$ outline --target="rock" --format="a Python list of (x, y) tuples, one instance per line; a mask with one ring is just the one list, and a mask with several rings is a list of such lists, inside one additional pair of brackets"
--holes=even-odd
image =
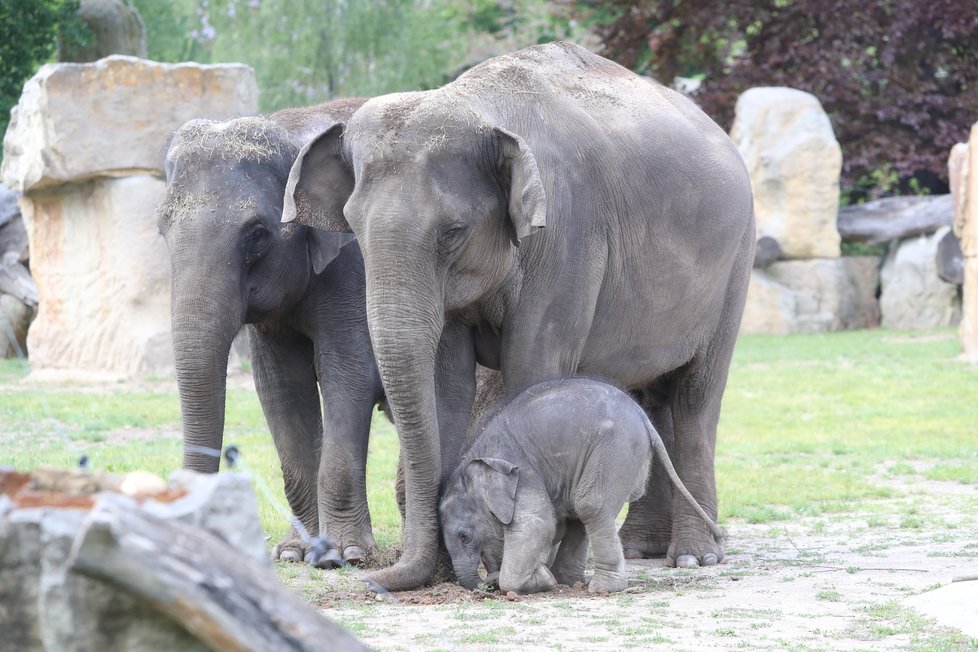
[(2, 227), (20, 216), (19, 198), (19, 194), (12, 191), (0, 183), (0, 227)]
[[(239, 474), (214, 474), (199, 482), (183, 472), (180, 484), (139, 502), (114, 493), (113, 487), (124, 486), (134, 473), (121, 478), (104, 473), (54, 469), (27, 474), (0, 472), (0, 614), (1, 648), (28, 652), (52, 650), (60, 652), (170, 650), (202, 651), (216, 649), (365, 650), (359, 642), (286, 588), (269, 567), (266, 552), (260, 565), (241, 553), (238, 544), (249, 550), (264, 546), (255, 497), (248, 479)], [(239, 516), (231, 539), (227, 514), (232, 505)]]
[(219, 119), (257, 112), (257, 91), (254, 70), (242, 64), (201, 65), (194, 63), (164, 64), (117, 54), (90, 64), (46, 64), (25, 85), (21, 99), (11, 112), (11, 120), (4, 139), (2, 182), (14, 190), (23, 192), (96, 176), (116, 176), (147, 173), (161, 174), (161, 148), (171, 133), (194, 116)]
[[(265, 566), (272, 566), (258, 515), (258, 504), (253, 491), (250, 476), (244, 473), (226, 473), (204, 474), (182, 469), (171, 474), (170, 487), (188, 492), (186, 496), (166, 505), (168, 514), (185, 523), (205, 528), (229, 543), (232, 547)], [(147, 512), (154, 513), (153, 505), (146, 505)]]
[(758, 237), (768, 236), (778, 240), (785, 258), (839, 257), (840, 239), (836, 227), (842, 154), (828, 117), (815, 97), (799, 90), (780, 87), (758, 87), (746, 91), (738, 98), (731, 136), (744, 159), (752, 183)]
[(172, 374), (174, 365), (170, 329), (170, 282), (168, 253), (155, 224), (154, 210), (165, 189), (163, 181), (154, 176), (143, 175), (117, 179), (105, 178), (78, 184), (68, 184), (49, 191), (26, 194), (22, 202), (32, 244), (31, 268), (39, 293), (39, 311), (28, 337), (33, 372), (38, 379), (98, 376), (112, 378)]
[(936, 620), (941, 626), (957, 629), (970, 638), (978, 640), (978, 618), (976, 618), (976, 604), (978, 604), (978, 580), (952, 583), (924, 593), (903, 599), (903, 603), (927, 617)]
[(58, 60), (64, 62), (91, 62), (113, 54), (130, 55), (143, 58), (147, 57), (146, 31), (142, 20), (137, 10), (121, 0), (81, 0), (78, 15), (86, 25), (91, 35), (91, 42), (81, 45), (59, 43)]
[(755, 248), (755, 253), (753, 265), (753, 269), (765, 269), (775, 262), (781, 257), (783, 253), (779, 244), (774, 238), (767, 236), (763, 236), (757, 240)]
[[(957, 143), (951, 149), (948, 160), (948, 170), (950, 193), (952, 200), (952, 214), (956, 223), (961, 220), (965, 197), (965, 189), (964, 185), (967, 181), (968, 173), (968, 159), (969, 149), (967, 143)], [(959, 226), (955, 226), (955, 233), (960, 237)]]
[(945, 282), (957, 285), (962, 285), (964, 277), (964, 264), (960, 241), (952, 230), (948, 230), (938, 243), (935, 262), (938, 276)]
[(957, 286), (941, 280), (938, 275), (936, 265), (938, 243), (949, 231), (951, 227), (945, 227), (932, 235), (904, 240), (892, 245), (881, 270), (881, 289), (880, 304), (882, 316), (882, 325), (887, 328), (910, 329), (930, 328), (957, 324), (961, 317), (961, 306)]
[(776, 262), (766, 269), (753, 271), (741, 328), (742, 333), (784, 334), (821, 332), (872, 327), (879, 324), (879, 307), (876, 299), (879, 259), (873, 256), (861, 256)]
[(27, 268), (18, 262), (18, 254), (12, 251), (4, 254), (0, 261), (0, 294), (11, 295), (32, 308), (38, 306), (38, 293), (36, 285)]
[(955, 215), (954, 230), (959, 239), (963, 257), (962, 315), (960, 337), (966, 359), (978, 360), (978, 121), (971, 127), (965, 161), (961, 166), (961, 172), (958, 182), (960, 204)]
[[(37, 310), (12, 295), (0, 294), (0, 358), (10, 358), (26, 356), (27, 352), (27, 337), (29, 328)], [(9, 339), (13, 334), (13, 342)]]

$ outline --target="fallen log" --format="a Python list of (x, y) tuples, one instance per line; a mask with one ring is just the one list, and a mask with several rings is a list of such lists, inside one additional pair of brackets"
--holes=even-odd
[(133, 500), (115, 494), (103, 494), (97, 500), (72, 550), (68, 563), (70, 569), (122, 588), (182, 625), (191, 634), (214, 650), (241, 651), (267, 651), (366, 650), (362, 643), (321, 614), (282, 584), (273, 571), (259, 565), (217, 537), (190, 525), (148, 514)]
[(905, 196), (885, 198), (857, 205), (843, 207), (839, 210), (837, 224), (842, 241), (847, 242), (871, 244), (881, 244), (889, 241), (930, 234), (936, 232), (940, 227), (951, 224), (953, 216), (951, 195), (939, 195), (937, 196)]

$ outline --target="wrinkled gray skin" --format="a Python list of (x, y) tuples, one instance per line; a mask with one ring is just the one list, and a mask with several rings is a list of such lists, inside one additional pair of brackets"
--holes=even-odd
[[(249, 117), (220, 122), (197, 120), (185, 124), (170, 140), (165, 159), (167, 190), (158, 212), (160, 228), (169, 248), (172, 265), (172, 324), (185, 444), (184, 467), (203, 472), (217, 472), (219, 459), (193, 450), (193, 445), (220, 450), (223, 436), (227, 361), (232, 340), (243, 325), (248, 323), (256, 387), (281, 463), (289, 506), (311, 536), (324, 532), (334, 538), (346, 561), (357, 561), (374, 546), (365, 490), (365, 465), (372, 408), (384, 396), (366, 328), (364, 261), (350, 234), (329, 234), (296, 224), (280, 224), (286, 176), (301, 146), (311, 137), (353, 112), (364, 100), (346, 100), (309, 108), (282, 111), (265, 118)], [(300, 561), (310, 552), (294, 530), (274, 548), (276, 558)]]
[(601, 382), (580, 378), (544, 382), (524, 391), (491, 418), (447, 483), (440, 502), (441, 529), (459, 583), (472, 590), (479, 584), (479, 562), (485, 564), (490, 581), (498, 573), (499, 589), (524, 594), (552, 590), (557, 583), (569, 585), (584, 581), (589, 540), (593, 549), (595, 572), (589, 584), (589, 591), (618, 591), (628, 588), (622, 549), (614, 521), (625, 502), (637, 500), (644, 492), (653, 452), (677, 489), (719, 541), (723, 534), (682, 485), (667, 455), (664, 444), (640, 406), (621, 390)]
[[(713, 518), (717, 511), (714, 463), (716, 428), (730, 360), (745, 301), (755, 238), (750, 182), (740, 156), (727, 135), (688, 99), (570, 43), (537, 46), (486, 61), (438, 90), (382, 96), (366, 102), (344, 128), (335, 126), (306, 147), (291, 172), (283, 218), (339, 232), (352, 228), (364, 253), (371, 338), (398, 430), (406, 466), (407, 505), (402, 557), (396, 565), (371, 577), (389, 589), (415, 588), (431, 576), (437, 549), (439, 480), (453, 469), (443, 443), (465, 428), (474, 393), (475, 362), (501, 369), (507, 393), (514, 394), (538, 382), (580, 374), (606, 378), (637, 395), (666, 443), (683, 482)], [(633, 504), (620, 534), (628, 557), (667, 555), (669, 563), (687, 567), (718, 563), (724, 548), (660, 471), (653, 470), (645, 497)], [(319, 190), (343, 183), (353, 192), (346, 204)]]

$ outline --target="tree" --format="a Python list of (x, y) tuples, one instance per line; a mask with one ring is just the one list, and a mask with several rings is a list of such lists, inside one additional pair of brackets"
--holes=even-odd
[(731, 0), (722, 4), (706, 0), (639, 1), (597, 0), (570, 3), (570, 12), (592, 22), (603, 43), (605, 55), (640, 73), (650, 74), (667, 83), (677, 76), (702, 76), (702, 83), (694, 98), (720, 125), (729, 128), (737, 95), (755, 85), (784, 85), (807, 91), (818, 97), (829, 115), (844, 153), (843, 184), (850, 201), (900, 191), (947, 190), (947, 155), (954, 143), (966, 139), (969, 126), (978, 119), (978, 16), (974, 0), (880, 0), (876, 2), (854, 2), (847, 0)]
[(19, 100), (24, 84), (36, 71), (39, 66), (49, 60), (55, 53), (59, 37), (63, 40), (84, 41), (87, 37), (85, 26), (77, 15), (79, 0), (3, 0), (3, 7), (0, 13), (0, 134), (5, 133), (10, 115), (10, 110)]

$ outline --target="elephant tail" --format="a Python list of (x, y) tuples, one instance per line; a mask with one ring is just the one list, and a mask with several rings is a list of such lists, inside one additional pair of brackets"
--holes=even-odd
[(654, 455), (658, 459), (669, 476), (673, 485), (685, 498), (697, 513), (709, 527), (711, 531), (718, 541), (725, 538), (724, 532), (705, 511), (689, 491), (679, 477), (672, 463), (665, 446), (659, 434), (647, 417), (644, 420), (646, 430), (649, 437)]

